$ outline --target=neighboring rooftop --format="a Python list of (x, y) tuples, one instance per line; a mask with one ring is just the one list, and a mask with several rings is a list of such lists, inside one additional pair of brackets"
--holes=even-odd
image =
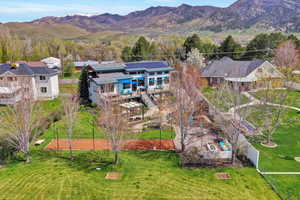
[(246, 77), (256, 69), (266, 62), (266, 61), (262, 60), (244, 61), (235, 61), (228, 57), (225, 57), (220, 60), (217, 60), (212, 63), (203, 69), (202, 74), (203, 77), (222, 77), (233, 78)]
[(46, 67), (33, 67), (29, 66), (26, 64), (19, 64), (15, 66), (14, 66), (10, 64), (3, 64), (5, 65), (0, 65), (0, 75), (5, 74), (3, 73), (9, 72), (15, 75), (20, 76), (25, 76), (44, 75), (52, 75), (58, 74), (58, 71), (53, 69), (50, 69)]
[(16, 61), (17, 64), (25, 64), (31, 67), (46, 67), (48, 66), (44, 63), (40, 61)]
[(94, 65), (101, 64), (97, 61), (89, 60), (87, 61), (80, 61), (74, 62), (74, 65), (77, 67), (82, 67)]

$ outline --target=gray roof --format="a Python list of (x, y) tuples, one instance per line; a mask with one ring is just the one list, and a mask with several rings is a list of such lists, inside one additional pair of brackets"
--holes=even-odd
[(0, 65), (0, 75), (5, 74), (3, 73), (9, 72), (14, 74), (18, 76), (26, 76), (43, 75), (54, 75), (58, 74), (58, 71), (53, 69), (50, 69), (46, 67), (31, 67), (25, 64), (21, 64), (17, 67), (13, 67), (9, 64), (3, 64), (5, 65)]
[(74, 65), (77, 67), (84, 67), (90, 65), (96, 65), (100, 63), (97, 61), (87, 60), (89, 61), (80, 61), (74, 62)]
[(94, 78), (92, 79), (95, 83), (99, 85), (111, 83), (116, 83), (119, 81), (117, 80), (132, 79), (132, 77), (128, 75), (121, 73), (108, 73), (106, 74), (102, 74), (98, 75), (98, 78)]
[(264, 60), (243, 61), (235, 61), (228, 57), (225, 57), (220, 60), (217, 60), (212, 63), (203, 69), (202, 74), (203, 77), (220, 77), (235, 78), (246, 77), (265, 62)]
[(125, 64), (123, 63), (111, 62), (107, 62), (105, 63), (95, 64), (89, 65), (93, 70), (98, 71), (102, 71), (117, 70), (123, 70), (125, 68)]

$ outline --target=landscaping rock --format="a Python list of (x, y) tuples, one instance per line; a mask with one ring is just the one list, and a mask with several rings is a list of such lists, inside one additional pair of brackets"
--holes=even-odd
[(105, 179), (114, 180), (120, 179), (122, 176), (122, 174), (120, 173), (114, 172), (110, 172), (109, 174), (108, 172), (105, 178)]
[(295, 161), (300, 162), (300, 157), (295, 157)]
[(267, 144), (261, 143), (262, 146), (269, 148), (274, 148), (278, 147), (278, 145), (274, 143), (270, 144)]

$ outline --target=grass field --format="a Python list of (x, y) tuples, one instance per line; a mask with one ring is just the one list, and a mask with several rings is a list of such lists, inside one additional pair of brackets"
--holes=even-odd
[(81, 72), (75, 72), (71, 75), (67, 74), (69, 75), (66, 75), (62, 76), (62, 75), (58, 78), (63, 79), (79, 79), (79, 78), (81, 74)]
[[(93, 132), (94, 130), (95, 138), (104, 138), (105, 136), (102, 130), (98, 127), (96, 123), (93, 123), (94, 120), (96, 120), (96, 115), (89, 112), (79, 112), (77, 116), (76, 123), (74, 129), (73, 138), (76, 139), (92, 139), (93, 137)], [(126, 135), (126, 139), (171, 139), (175, 138), (175, 132), (171, 130), (162, 130), (162, 134), (160, 136), (160, 130), (155, 129), (151, 129), (141, 133), (129, 133)], [(48, 141), (49, 143), (52, 139), (56, 139), (57, 133), (59, 138), (66, 138), (67, 136), (65, 120), (65, 118), (63, 118), (63, 119), (51, 125), (51, 126), (45, 133), (42, 137)]]
[[(266, 172), (300, 172), (300, 164), (294, 160), (294, 157), (300, 157), (300, 117), (299, 119), (300, 113), (292, 110), (288, 110), (284, 116), (285, 123), (279, 127), (273, 136), (273, 141), (280, 146), (273, 149), (264, 147), (259, 144), (255, 144), (255, 146), (260, 152), (260, 157), (259, 170)], [(290, 197), (293, 199), (299, 199), (300, 195), (300, 175), (269, 175), (265, 177), (275, 185), (280, 194), (286, 199)], [(248, 120), (256, 126), (262, 119), (256, 116), (261, 116), (259, 107), (256, 107), (255, 111), (251, 115)]]
[(76, 94), (78, 91), (78, 84), (61, 84), (59, 85), (60, 93), (65, 93)]
[[(226, 112), (231, 108), (235, 106), (231, 96), (230, 95), (232, 94), (223, 94), (226, 95), (225, 99), (229, 101), (225, 104), (222, 100), (221, 102), (217, 94), (218, 92), (218, 90), (213, 88), (206, 88), (202, 90), (202, 91), (205, 97), (213, 104), (222, 111), (225, 112)], [(241, 105), (249, 103), (250, 101), (246, 96), (242, 95), (241, 100)]]
[[(285, 96), (287, 93), (287, 97), (285, 102), (283, 103), (286, 105), (291, 106), (300, 107), (300, 91), (288, 91), (288, 93), (284, 90), (273, 90), (275, 91), (271, 91), (270, 95), (274, 96), (275, 97), (271, 99), (269, 96), (268, 100), (269, 98), (272, 104), (273, 103), (279, 104), (282, 100), (279, 99), (282, 99), (282, 96)], [(265, 99), (264, 94), (265, 96), (266, 91), (264, 90), (259, 91), (254, 93), (251, 93), (253, 96), (259, 99)]]
[[(74, 200), (81, 199), (85, 200), (96, 199), (121, 199), (125, 200), (140, 199), (154, 200), (161, 199), (179, 200), (186, 199), (199, 199), (222, 200), (230, 199), (235, 200), (274, 200), (279, 199), (276, 195), (254, 169), (250, 168), (240, 169), (231, 169), (217, 170), (199, 169), (195, 170), (181, 169), (179, 166), (179, 159), (176, 153), (170, 152), (139, 151), (121, 152), (121, 165), (117, 168), (109, 166), (105, 167), (103, 161), (110, 157), (106, 152), (98, 152), (98, 154), (85, 152), (77, 152), (76, 159), (72, 162), (64, 158), (56, 156), (53, 152), (49, 153), (42, 150), (35, 150), (32, 164), (13, 163), (0, 170), (0, 189), (1, 187), (0, 199), (37, 200), (47, 199), (66, 200), (70, 199)], [(106, 172), (116, 171), (124, 174), (120, 180), (105, 180)], [(213, 174), (217, 172), (228, 172), (231, 176), (232, 180), (217, 180)], [(96, 171), (95, 167), (101, 167), (102, 171)]]

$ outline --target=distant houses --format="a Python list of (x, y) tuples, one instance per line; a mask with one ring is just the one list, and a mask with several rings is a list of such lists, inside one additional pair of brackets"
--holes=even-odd
[(78, 61), (74, 62), (74, 66), (75, 66), (77, 72), (80, 72), (84, 67), (89, 66), (100, 64), (98, 61), (89, 60), (87, 61)]
[(173, 69), (167, 62), (161, 61), (145, 61), (143, 62), (132, 62), (128, 63), (108, 62), (104, 62), (97, 64), (89, 65), (89, 72), (90, 76), (89, 81), (89, 92), (91, 101), (97, 103), (97, 99), (99, 95), (104, 95), (116, 96), (121, 95), (125, 96), (127, 95), (132, 96), (141, 94), (141, 92), (150, 93), (154, 93), (160, 91), (169, 90), (170, 73)]
[(57, 58), (51, 57), (47, 57), (49, 58), (46, 58), (40, 61), (42, 62), (46, 65), (47, 65), (48, 68), (53, 69), (60, 69), (61, 67), (61, 60)]
[(26, 88), (31, 91), (31, 98), (35, 100), (48, 100), (53, 99), (59, 96), (58, 71), (54, 69), (50, 69), (44, 66), (38, 67), (33, 67), (26, 64), (5, 64), (0, 66), (0, 104), (2, 105), (13, 104), (19, 101), (23, 98), (20, 92), (25, 87), (24, 82), (26, 79)]
[(266, 79), (270, 79), (274, 88), (278, 87), (282, 87), (284, 83), (282, 82), (283, 74), (278, 71), (276, 67), (269, 62), (264, 60), (242, 61), (235, 61), (228, 57), (225, 57), (220, 60), (216, 60), (210, 64), (202, 70), (202, 79), (206, 79), (208, 86), (213, 87), (218, 87), (222, 82), (226, 81), (232, 84), (238, 85), (242, 90), (251, 90), (249, 89), (264, 87), (262, 80)]

